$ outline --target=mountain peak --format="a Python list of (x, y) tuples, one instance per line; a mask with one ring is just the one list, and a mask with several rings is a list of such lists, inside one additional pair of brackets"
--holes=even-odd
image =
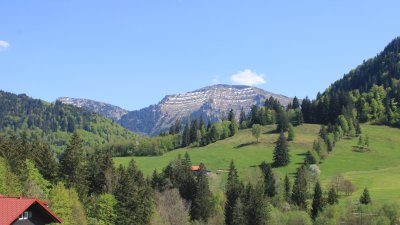
[(128, 110), (123, 109), (119, 107), (106, 103), (92, 100), (88, 99), (78, 98), (65, 97), (61, 97), (56, 100), (66, 104), (68, 104), (91, 111), (100, 115), (111, 119), (115, 121), (118, 121), (124, 115), (128, 113)]
[(277, 99), (282, 105), (287, 105), (292, 99), (282, 95), (277, 95), (255, 87), (240, 85), (234, 85), (218, 84), (201, 88), (194, 91), (178, 94), (165, 96), (159, 103), (137, 111), (133, 111), (123, 116), (119, 122), (125, 127), (133, 131), (150, 135), (155, 135), (161, 132), (166, 131), (175, 120), (179, 119), (183, 120), (188, 117), (195, 118), (203, 117), (215, 121), (222, 119), (232, 108), (238, 118), (242, 107), (247, 113), (253, 105), (263, 105), (265, 100), (271, 96)]

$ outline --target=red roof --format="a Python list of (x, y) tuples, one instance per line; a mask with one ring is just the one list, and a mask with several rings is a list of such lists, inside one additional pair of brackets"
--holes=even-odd
[(3, 225), (10, 224), (18, 218), (25, 211), (33, 204), (37, 204), (53, 217), (56, 222), (62, 222), (62, 220), (55, 215), (47, 206), (47, 203), (43, 201), (39, 200), (35, 198), (10, 197), (5, 197), (7, 196), (0, 195), (0, 224)]
[(191, 170), (193, 171), (197, 171), (200, 170), (200, 166), (191, 166)]

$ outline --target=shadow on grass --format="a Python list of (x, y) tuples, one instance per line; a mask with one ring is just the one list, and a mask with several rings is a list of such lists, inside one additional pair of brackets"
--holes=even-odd
[(306, 153), (299, 153), (295, 155), (300, 156), (304, 156), (304, 157), (308, 154)]
[(241, 144), (233, 148), (239, 149), (237, 148), (241, 148), (255, 144), (257, 144), (257, 142), (251, 141), (253, 142), (249, 142)]
[(272, 130), (268, 131), (263, 133), (264, 134), (278, 134), (280, 133), (276, 130)]
[(355, 152), (362, 153), (369, 152), (370, 150), (369, 148), (357, 146), (351, 146), (353, 147), (352, 151)]

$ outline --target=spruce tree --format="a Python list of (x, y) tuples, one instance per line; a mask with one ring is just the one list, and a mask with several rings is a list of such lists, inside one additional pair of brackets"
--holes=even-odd
[(329, 189), (327, 201), (328, 204), (333, 205), (338, 203), (338, 195), (336, 190), (334, 186), (330, 186), (332, 187)]
[(263, 161), (260, 166), (261, 169), (263, 174), (264, 180), (264, 194), (265, 194), (269, 197), (274, 197), (276, 194), (276, 190), (275, 183), (276, 183), (272, 169), (271, 165), (266, 163), (267, 162)]
[(227, 225), (242, 225), (246, 224), (246, 221), (244, 215), (244, 207), (240, 199), (238, 199), (235, 203), (232, 210), (232, 219), (230, 223), (224, 223)]
[(33, 151), (32, 158), (37, 168), (44, 178), (51, 181), (54, 181), (57, 175), (57, 162), (52, 152), (48, 143), (41, 143), (38, 136), (36, 136), (36, 137), (33, 144)]
[(60, 167), (61, 177), (64, 178), (67, 187), (74, 187), (77, 191), (80, 198), (83, 199), (87, 193), (88, 189), (87, 176), (88, 178), (87, 163), (86, 154), (81, 140), (79, 135), (76, 131), (72, 135), (64, 153), (61, 157), (60, 162)]
[(244, 205), (244, 213), (245, 221), (248, 222), (243, 224), (254, 225), (263, 225), (267, 223), (268, 215), (267, 203), (265, 198), (264, 197), (264, 189), (262, 184), (258, 182), (254, 188), (251, 184), (247, 185), (244, 192), (242, 201)]
[(293, 186), (291, 199), (293, 203), (300, 207), (302, 209), (306, 209), (307, 207), (307, 201), (306, 203), (307, 197), (307, 189), (306, 170), (305, 166), (303, 165), (298, 169), (295, 181)]
[(186, 122), (183, 132), (182, 137), (182, 146), (185, 147), (190, 145), (190, 130), (189, 119), (187, 119)]
[(293, 99), (292, 103), (292, 107), (293, 109), (297, 109), (300, 108), (300, 104), (298, 98), (295, 96)]
[(237, 224), (237, 222), (234, 217), (240, 217), (239, 212), (236, 216), (235, 214), (234, 216), (235, 210), (239, 210), (238, 207), (242, 208), (241, 203), (238, 206), (239, 198), (240, 197), (243, 187), (243, 186), (239, 180), (236, 168), (233, 161), (233, 159), (230, 163), (228, 176), (225, 195), (226, 195), (225, 210), (225, 223), (226, 225), (230, 225)]
[(229, 136), (234, 136), (236, 134), (238, 127), (238, 126), (233, 109), (231, 109), (228, 116), (228, 120), (232, 123), (229, 124), (229, 128), (230, 132)]
[(311, 216), (314, 221), (317, 217), (319, 212), (322, 212), (323, 206), (323, 200), (321, 187), (319, 182), (317, 182), (315, 186), (313, 200), (312, 205)]
[(288, 165), (290, 161), (289, 155), (288, 150), (289, 152), (287, 141), (283, 132), (281, 132), (276, 144), (273, 155), (273, 166), (276, 167), (280, 167)]
[(371, 200), (368, 189), (366, 188), (365, 188), (362, 195), (360, 196), (360, 200), (359, 200), (361, 204), (367, 205), (371, 203)]
[(196, 119), (191, 121), (190, 134), (190, 140), (189, 142), (190, 144), (195, 143), (199, 141), (198, 132), (199, 128), (198, 130), (198, 123)]
[(284, 196), (287, 202), (288, 201), (289, 203), (290, 199), (290, 195), (291, 196), (290, 192), (291, 188), (290, 180), (287, 174), (285, 175), (284, 184)]
[(194, 198), (191, 205), (190, 210), (190, 215), (192, 220), (201, 220), (207, 222), (213, 211), (213, 196), (209, 188), (208, 180), (207, 178), (204, 164), (201, 163), (199, 167), (200, 167), (200, 169), (198, 173), (196, 178), (196, 182)]

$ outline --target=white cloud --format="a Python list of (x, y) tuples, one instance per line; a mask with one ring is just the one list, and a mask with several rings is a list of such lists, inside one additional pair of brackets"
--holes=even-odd
[(10, 44), (7, 42), (3, 40), (0, 40), (0, 51), (3, 51), (7, 49), (8, 47), (9, 49)]
[(263, 74), (258, 74), (254, 72), (249, 69), (245, 69), (244, 71), (240, 71), (237, 73), (232, 75), (230, 79), (234, 82), (238, 84), (244, 85), (253, 86), (260, 84), (266, 83), (266, 81)]

